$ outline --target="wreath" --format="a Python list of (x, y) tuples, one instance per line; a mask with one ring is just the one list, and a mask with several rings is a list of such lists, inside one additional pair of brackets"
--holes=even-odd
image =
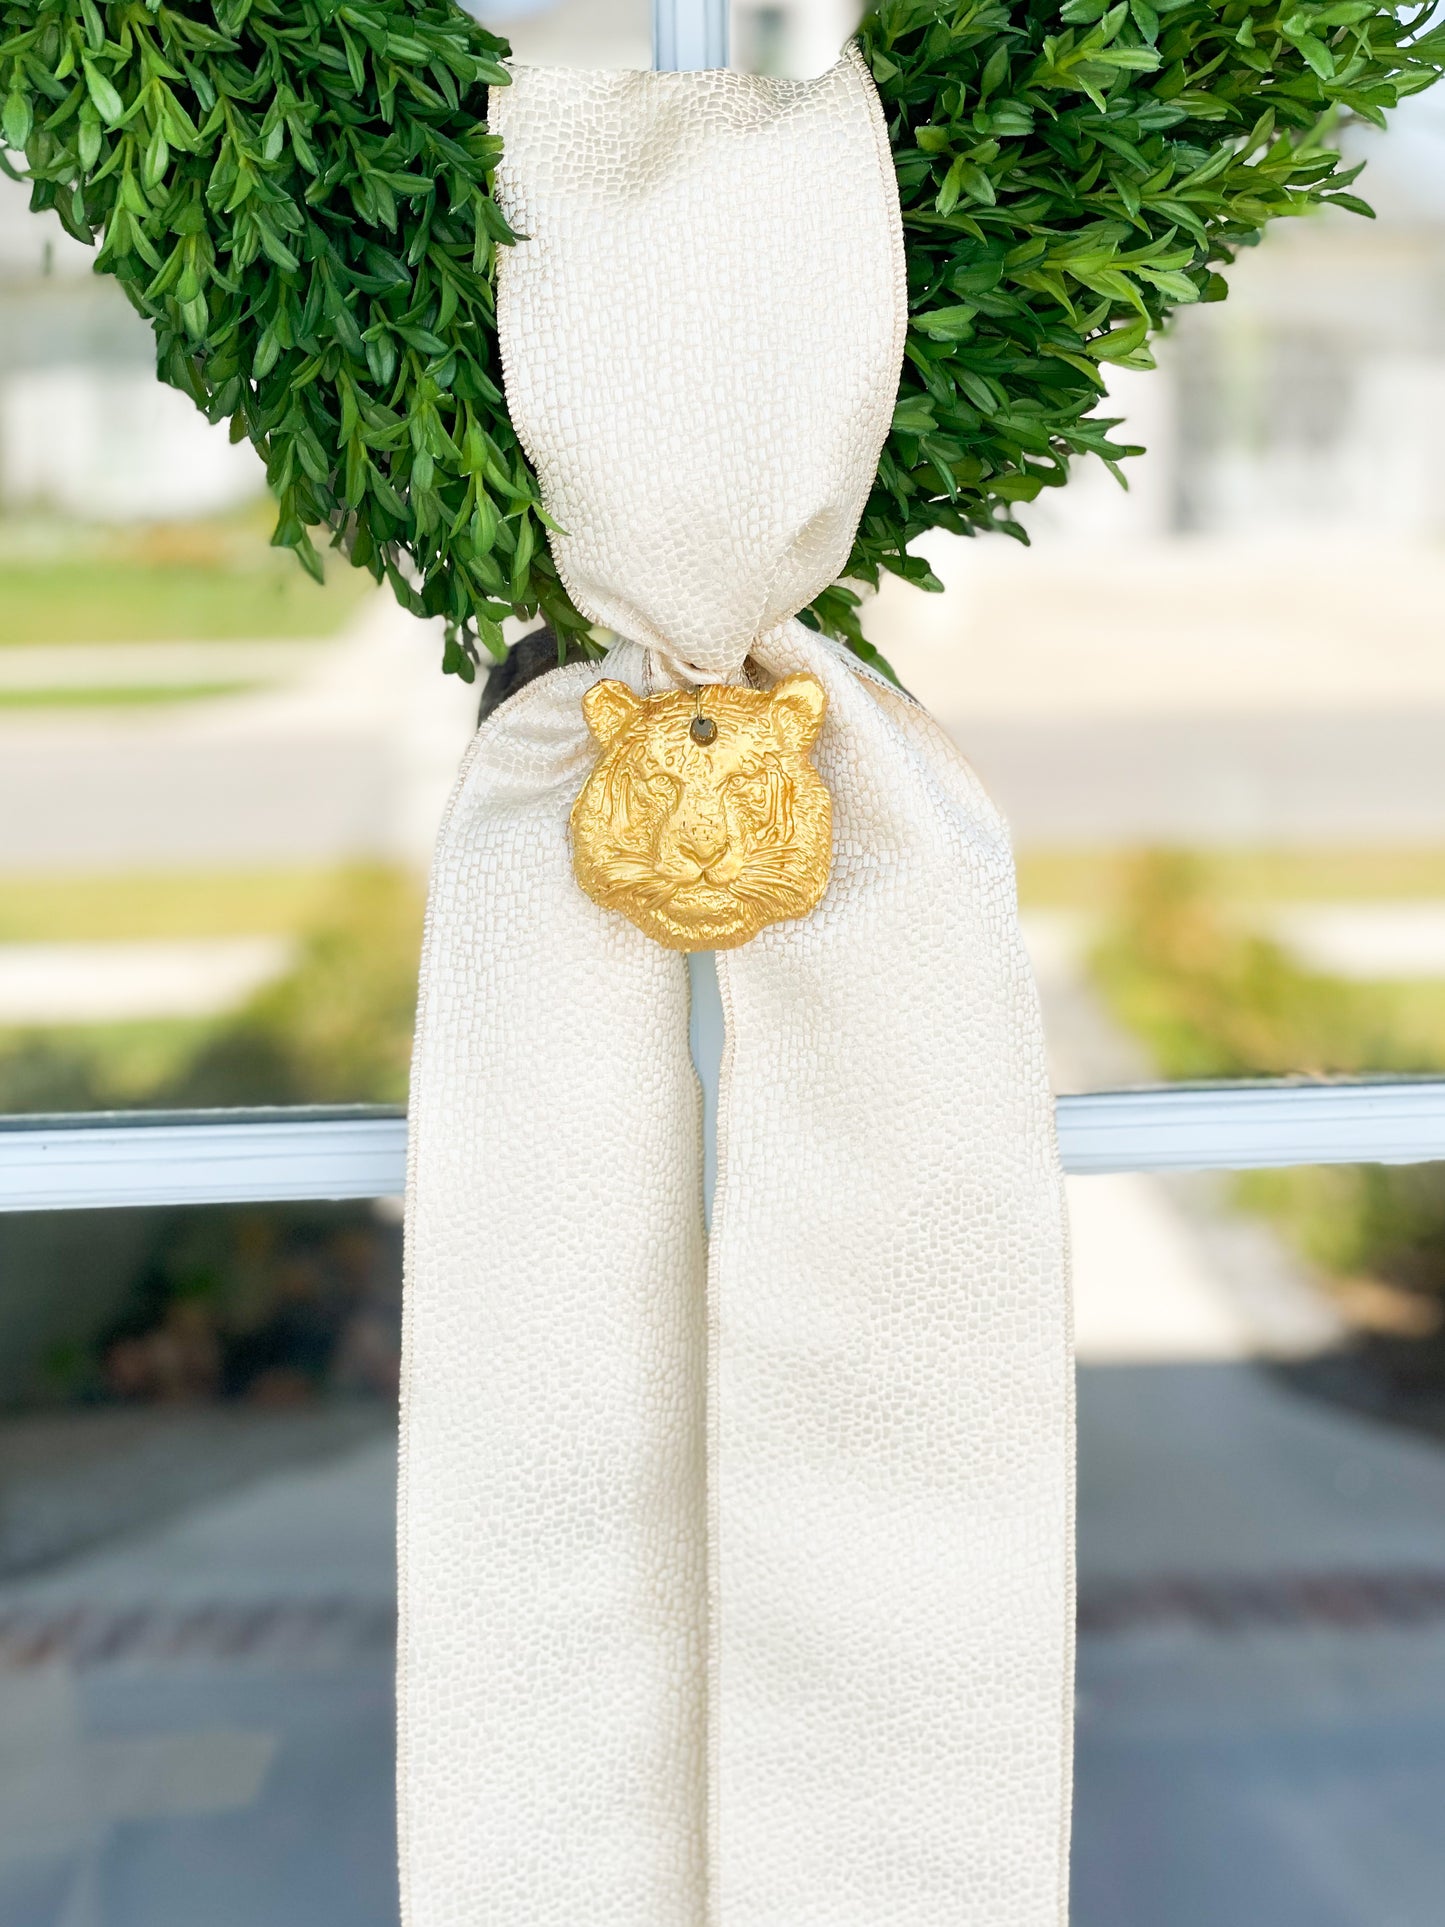
[[(471, 680), (483, 655), (501, 659), (505, 616), (542, 614), (560, 641), (596, 647), (552, 566), (543, 502), (507, 415), (495, 338), (494, 252), (514, 240), (490, 193), (500, 144), (485, 132), (486, 88), (506, 84), (506, 45), (445, 0), (0, 0), (0, 163), (85, 243), (155, 329), (160, 375), (259, 450), (281, 512), (273, 540), (321, 575), (313, 529), (420, 615), (446, 619), (445, 668)], [(1222, 269), (1275, 218), (1333, 204), (1367, 215), (1333, 141), (1351, 116), (1382, 126), (1386, 110), (1436, 79), (1445, 64), (1445, 28), (1432, 25), (1440, 0), (1392, 8), (1365, 0), (1002, 0), (879, 0), (859, 32), (888, 116), (907, 245), (910, 328), (896, 413), (847, 571), (802, 617), (875, 660), (859, 626), (857, 589), (890, 572), (928, 589), (939, 586), (909, 543), (930, 528), (1022, 534), (1015, 506), (1066, 480), (1072, 458), (1090, 452), (1112, 466), (1141, 451), (1110, 439), (1119, 422), (1097, 415), (1105, 366), (1150, 367), (1149, 339), (1179, 305), (1224, 297)]]

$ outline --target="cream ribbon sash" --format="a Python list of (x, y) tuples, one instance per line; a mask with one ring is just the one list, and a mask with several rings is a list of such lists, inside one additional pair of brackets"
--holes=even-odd
[[(578, 607), (625, 638), (606, 663), (549, 674), (496, 712), (469, 751), (437, 849), (414, 1070), (401, 1527), (400, 1794), (404, 1915), (409, 1927), (1059, 1927), (1066, 1917), (1072, 1633), (1072, 1416), (1065, 1224), (1035, 995), (1018, 932), (1008, 837), (969, 769), (923, 711), (792, 618), (844, 565), (892, 411), (906, 318), (897, 191), (872, 81), (853, 52), (820, 81), (520, 70), (492, 107), (507, 148), (497, 190), (522, 243), (503, 257), (498, 296), (510, 407), (558, 524), (553, 550)], [(689, 1059), (686, 963), (585, 898), (571, 876), (566, 817), (593, 758), (579, 696), (600, 672), (648, 687), (803, 671), (824, 681), (830, 708), (815, 760), (834, 797), (834, 875), (819, 910), (718, 958), (727, 1025), (713, 1235), (703, 1237), (700, 1096)]]

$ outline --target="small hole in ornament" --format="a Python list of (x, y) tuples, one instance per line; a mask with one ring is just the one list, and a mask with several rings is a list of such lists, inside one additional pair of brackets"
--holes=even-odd
[(702, 746), (712, 745), (717, 735), (717, 726), (714, 720), (708, 717), (699, 715), (694, 717), (690, 724), (690, 734), (693, 741)]

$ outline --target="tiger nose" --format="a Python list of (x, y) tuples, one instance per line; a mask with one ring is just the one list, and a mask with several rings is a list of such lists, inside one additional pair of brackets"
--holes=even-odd
[(728, 841), (726, 827), (720, 824), (693, 823), (679, 836), (681, 852), (705, 870), (726, 851)]

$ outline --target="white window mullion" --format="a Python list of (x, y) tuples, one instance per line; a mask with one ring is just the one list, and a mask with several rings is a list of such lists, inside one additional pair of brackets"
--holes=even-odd
[[(359, 1109), (104, 1115), (0, 1119), (0, 1212), (99, 1208), (120, 1206), (368, 1198), (399, 1194), (405, 1182), (406, 1122), (401, 1114)], [(1073, 1174), (1445, 1161), (1445, 1078), (1343, 1083), (1262, 1083), (1072, 1094), (1057, 1099), (1059, 1142), (1065, 1169)]]
[(725, 68), (729, 61), (729, 0), (653, 0), (653, 62), (655, 70), (676, 72)]

